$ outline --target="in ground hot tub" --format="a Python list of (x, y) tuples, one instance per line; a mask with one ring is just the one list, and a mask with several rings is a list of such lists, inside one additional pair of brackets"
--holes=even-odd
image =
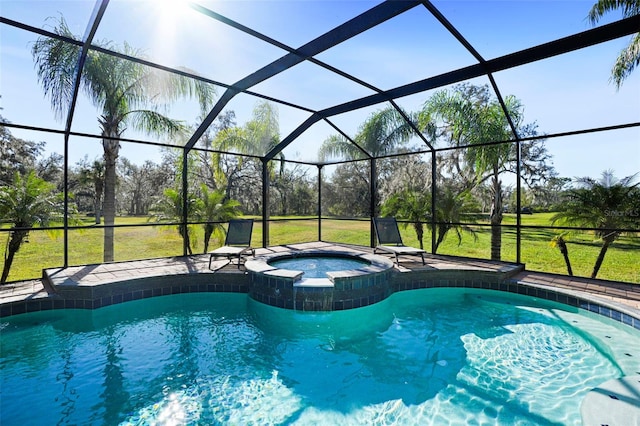
[(383, 300), (392, 293), (389, 282), (389, 276), (393, 269), (393, 262), (381, 256), (348, 252), (312, 250), (274, 254), (248, 259), (245, 265), (253, 278), (249, 294), (255, 300), (274, 306), (290, 309), (310, 311), (327, 311), (348, 309), (366, 306)]

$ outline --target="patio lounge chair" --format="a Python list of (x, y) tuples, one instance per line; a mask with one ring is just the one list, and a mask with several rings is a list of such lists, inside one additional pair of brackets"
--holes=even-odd
[(404, 245), (401, 237), (396, 219), (392, 217), (390, 218), (373, 218), (375, 231), (378, 242), (377, 246), (374, 249), (374, 254), (378, 252), (384, 252), (394, 254), (396, 264), (399, 265), (398, 255), (419, 255), (422, 260), (422, 264), (425, 265), (424, 253), (426, 253), (424, 250)]
[(233, 258), (237, 257), (238, 261), (237, 265), (239, 269), (242, 262), (242, 257), (250, 253), (255, 257), (255, 249), (250, 246), (252, 234), (253, 223), (253, 219), (234, 219), (229, 221), (228, 229), (226, 235), (224, 246), (218, 248), (210, 252), (209, 269), (211, 269), (211, 263), (213, 258), (220, 257), (226, 257), (231, 263)]

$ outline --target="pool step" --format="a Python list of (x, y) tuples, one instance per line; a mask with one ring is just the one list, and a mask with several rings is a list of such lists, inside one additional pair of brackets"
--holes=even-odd
[(619, 426), (640, 425), (640, 371), (639, 374), (630, 375), (617, 379), (613, 379), (603, 383), (590, 391), (581, 402), (581, 415), (584, 426), (600, 426), (604, 425), (613, 426)]

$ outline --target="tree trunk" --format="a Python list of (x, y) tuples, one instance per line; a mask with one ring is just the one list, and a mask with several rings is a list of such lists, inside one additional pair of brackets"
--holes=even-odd
[(207, 254), (211, 236), (214, 230), (214, 229), (213, 225), (209, 224), (205, 224), (204, 229), (204, 251), (203, 253)]
[(0, 279), (0, 284), (4, 284), (7, 280), (13, 260), (15, 253), (15, 251), (9, 250), (6, 258), (5, 261), (3, 269), (1, 278)]
[(95, 191), (94, 200), (94, 210), (95, 224), (101, 224), (102, 206), (102, 199), (103, 191), (104, 187), (102, 178), (96, 177), (94, 180), (94, 187)]
[(572, 268), (571, 265), (568, 253), (568, 249), (566, 245), (566, 243), (562, 237), (558, 237), (557, 244), (564, 258), (568, 273), (569, 276), (573, 276)]
[(188, 255), (193, 255), (192, 249), (190, 244), (189, 231), (187, 226), (185, 225), (179, 225), (179, 232), (185, 242), (187, 247), (187, 251)]
[(115, 132), (105, 132), (105, 134), (113, 139), (104, 138), (103, 140), (105, 167), (104, 176), (105, 174), (104, 197), (104, 249), (103, 256), (104, 262), (112, 262), (114, 259), (114, 230), (113, 226), (115, 222), (116, 208), (116, 164), (119, 153), (120, 146), (117, 138), (120, 136)]
[[(139, 187), (140, 181), (138, 181), (138, 184), (132, 193), (132, 199), (131, 203), (132, 207), (132, 211), (135, 216), (144, 215), (143, 198), (143, 190)], [(139, 178), (142, 179), (142, 177)]]
[(498, 178), (498, 174), (494, 172), (494, 176), (492, 180), (492, 204), (490, 216), (491, 230), (491, 260), (501, 260), (501, 223), (503, 218), (502, 211), (503, 208), (501, 182)]
[(142, 196), (138, 194), (136, 198), (135, 210), (135, 214), (138, 215), (145, 215), (143, 203)]
[(419, 243), (419, 248), (423, 250), (423, 248), (424, 228), (421, 222), (418, 222), (414, 223), (414, 226)]
[(94, 210), (95, 224), (100, 224), (101, 222), (101, 211), (102, 207), (100, 202), (100, 198), (94, 197)]
[(18, 251), (20, 247), (22, 242), (29, 232), (26, 231), (12, 231), (10, 241), (8, 245), (7, 254), (4, 265), (1, 278), (0, 279), (0, 285), (7, 281), (11, 266), (15, 255)]
[(492, 223), (491, 228), (491, 260), (501, 260), (501, 227)]
[(9, 251), (6, 258), (4, 263), (4, 267), (2, 269), (2, 278), (0, 278), (0, 284), (3, 284), (7, 282), (7, 278), (9, 277), (9, 270), (11, 269), (11, 265), (13, 262), (13, 256), (17, 253), (14, 251)]
[(439, 224), (441, 225), (436, 225), (437, 233), (437, 239), (436, 241), (434, 254), (438, 252), (437, 251), (440, 245), (443, 241), (449, 229), (449, 225), (447, 224)]
[(571, 265), (567, 250), (566, 252), (563, 252), (563, 256), (567, 267), (568, 273), (569, 276), (573, 276), (572, 268)]
[(613, 236), (605, 237), (604, 241), (598, 256), (595, 263), (593, 271), (590, 278), (595, 278), (603, 262), (606, 253), (610, 244), (617, 238), (617, 233), (614, 233)]

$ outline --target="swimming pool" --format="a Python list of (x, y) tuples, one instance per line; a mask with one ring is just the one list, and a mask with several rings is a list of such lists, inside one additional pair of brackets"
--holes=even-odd
[(580, 402), (588, 390), (609, 379), (640, 371), (640, 333), (632, 328), (573, 307), (495, 291), (451, 288), (404, 291), (369, 307), (335, 312), (311, 313), (275, 308), (252, 300), (245, 294), (201, 293), (166, 296), (119, 304), (95, 310), (44, 311), (2, 319), (0, 379), (2, 424), (222, 424), (439, 424), (580, 424)]

